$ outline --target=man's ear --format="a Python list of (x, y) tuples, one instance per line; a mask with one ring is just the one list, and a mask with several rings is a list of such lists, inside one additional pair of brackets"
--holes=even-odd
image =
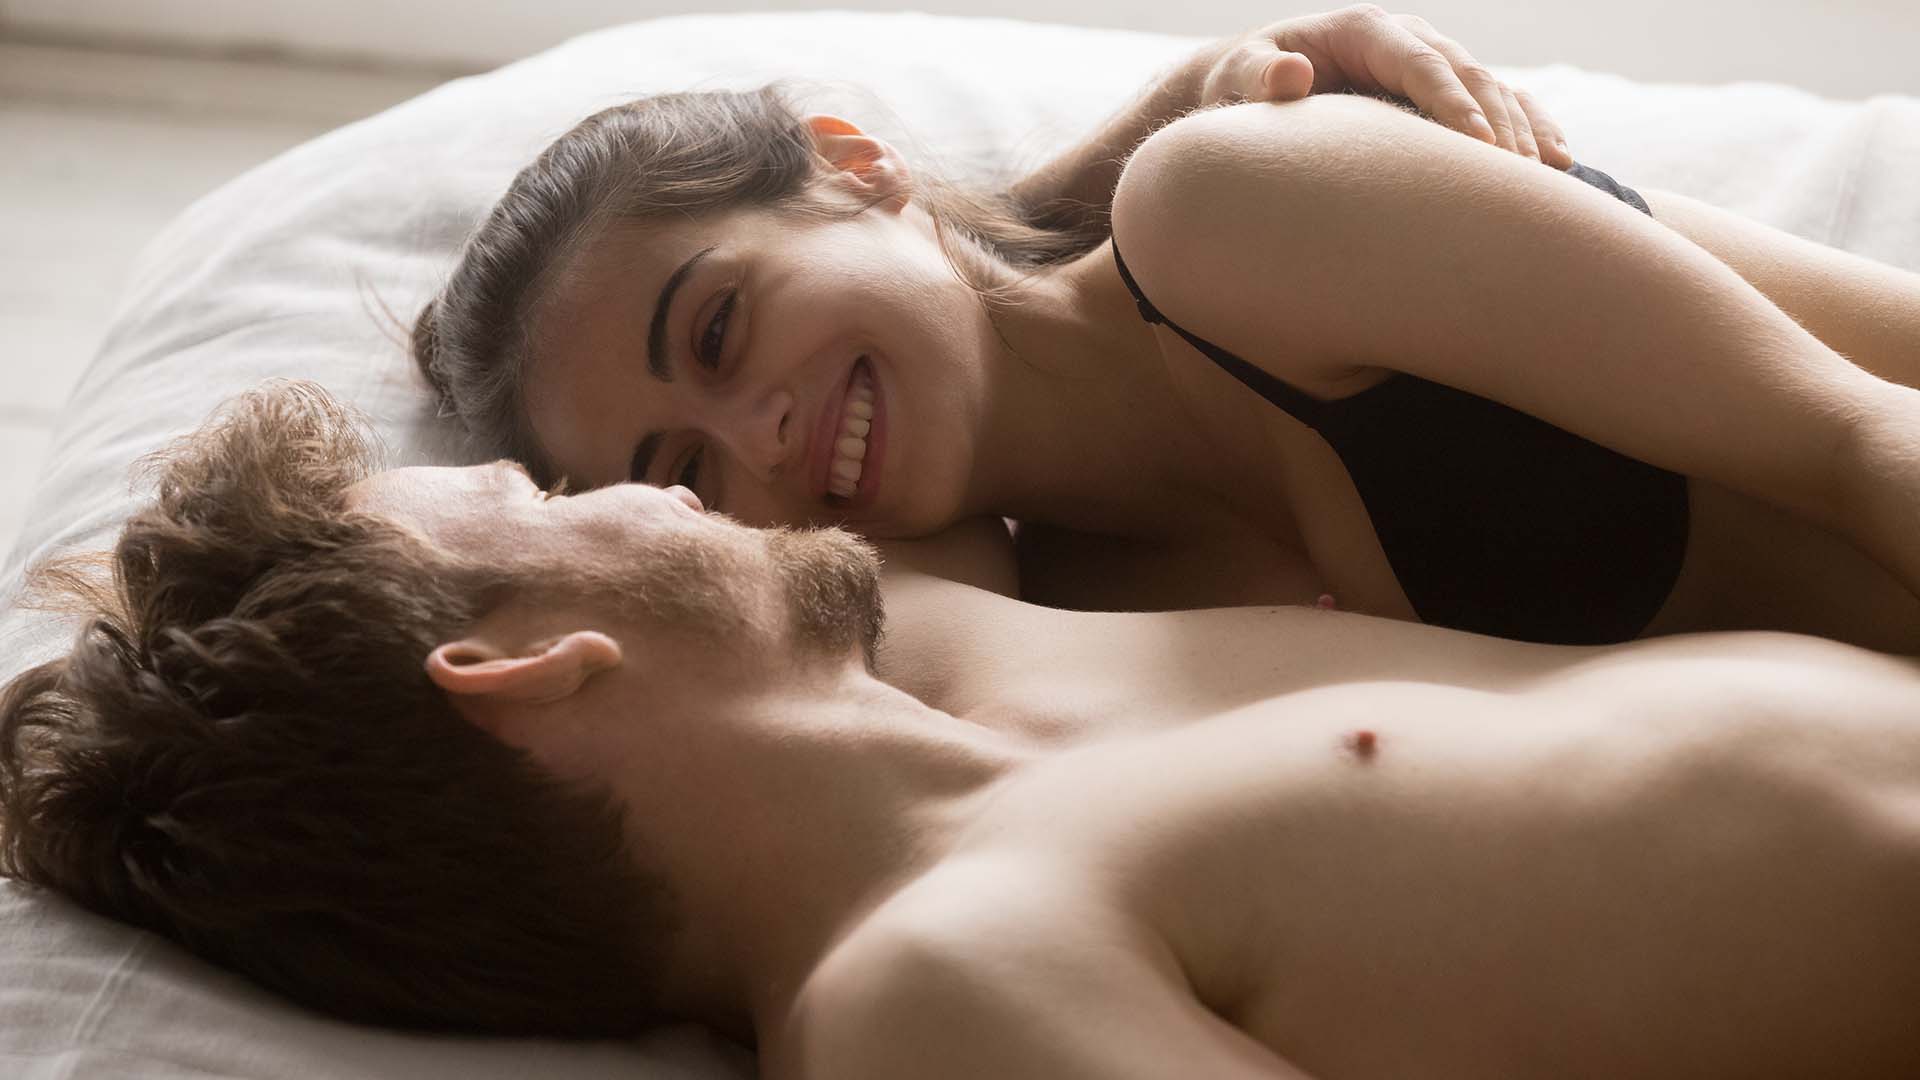
[(576, 631), (539, 643), (523, 653), (514, 654), (483, 638), (473, 637), (440, 645), (427, 657), (426, 670), (433, 682), (457, 702), (543, 704), (561, 701), (574, 694), (596, 673), (617, 667), (623, 659), (620, 644), (606, 634), (593, 631)]
[(856, 194), (887, 196), (882, 205), (897, 212), (908, 204), (913, 179), (905, 159), (889, 142), (864, 132), (847, 120), (826, 114), (811, 114), (804, 119), (813, 138), (816, 152), (837, 170), (836, 179)]

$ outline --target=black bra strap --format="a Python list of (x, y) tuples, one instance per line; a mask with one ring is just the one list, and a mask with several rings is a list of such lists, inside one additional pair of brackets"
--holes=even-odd
[(1144, 320), (1150, 324), (1164, 324), (1245, 385), (1304, 424), (1318, 429), (1323, 403), (1266, 371), (1172, 323), (1148, 300), (1126, 266), (1115, 241), (1113, 248), (1115, 262), (1123, 281), (1133, 296)]
[[(1143, 318), (1150, 324), (1164, 324), (1249, 388), (1315, 430), (1324, 432), (1322, 421), (1327, 403), (1310, 396), (1266, 371), (1195, 335), (1166, 318), (1146, 297), (1123, 261), (1115, 238), (1113, 246), (1114, 258), (1123, 281), (1134, 297)], [(1651, 217), (1650, 208), (1640, 195), (1601, 171), (1577, 163), (1567, 170), (1568, 175), (1608, 193)]]

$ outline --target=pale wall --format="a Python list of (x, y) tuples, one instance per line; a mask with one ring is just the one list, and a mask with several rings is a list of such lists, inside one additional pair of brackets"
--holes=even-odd
[[(1920, 2), (1907, 0), (1641, 0), (1502, 2), (1495, 0), (1414, 0), (1388, 8), (1420, 13), (1490, 64), (1524, 65), (1562, 61), (1651, 81), (1719, 82), (1746, 79), (1786, 82), (1840, 98), (1890, 91), (1920, 95)], [(192, 47), (244, 45), (462, 68), (488, 67), (593, 28), (656, 15), (719, 10), (804, 10), (825, 6), (863, 10), (897, 10), (899, 6), (868, 0), (827, 5), (791, 0), (709, 7), (676, 0), (529, 0), (511, 3), (462, 0), (0, 0), (0, 33), (72, 39), (98, 35), (172, 42)], [(930, 0), (912, 9), (1203, 35), (1222, 34), (1313, 9), (1237, 0), (1195, 3), (1131, 0)]]

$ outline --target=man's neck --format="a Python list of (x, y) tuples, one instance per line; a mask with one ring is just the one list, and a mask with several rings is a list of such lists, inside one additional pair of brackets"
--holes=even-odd
[(829, 683), (753, 703), (748, 723), (728, 722), (705, 750), (710, 766), (699, 774), (726, 777), (722, 785), (701, 781), (702, 791), (663, 792), (639, 805), (662, 808), (643, 828), (648, 848), (657, 850), (687, 921), (670, 971), (689, 976), (680, 992), (686, 1011), (733, 1032), (777, 1021), (833, 942), (865, 913), (945, 855), (1003, 779), (1033, 750), (1018, 737), (954, 718), (858, 671)]

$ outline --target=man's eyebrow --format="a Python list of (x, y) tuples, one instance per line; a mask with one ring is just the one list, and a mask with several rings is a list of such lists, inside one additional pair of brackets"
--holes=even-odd
[(647, 366), (650, 373), (661, 381), (672, 381), (665, 350), (666, 320), (676, 292), (698, 263), (716, 249), (716, 245), (696, 252), (668, 277), (659, 294), (650, 322), (647, 346)]

